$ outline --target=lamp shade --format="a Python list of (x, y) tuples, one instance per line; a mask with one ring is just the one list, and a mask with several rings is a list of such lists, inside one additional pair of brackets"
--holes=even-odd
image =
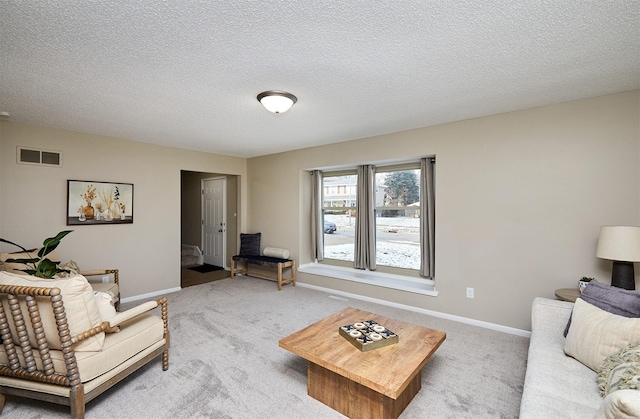
[(597, 248), (596, 255), (599, 258), (617, 261), (636, 262), (640, 262), (640, 227), (630, 226), (602, 226), (600, 232)]
[(257, 97), (258, 101), (269, 111), (276, 114), (283, 113), (287, 111), (297, 102), (297, 98), (293, 95), (289, 93), (280, 91), (267, 91), (260, 93)]

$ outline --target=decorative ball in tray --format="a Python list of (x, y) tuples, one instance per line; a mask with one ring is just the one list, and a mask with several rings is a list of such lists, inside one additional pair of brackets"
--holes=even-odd
[(339, 334), (361, 351), (368, 351), (393, 344), (398, 343), (399, 339), (398, 335), (372, 320), (360, 322), (339, 327)]

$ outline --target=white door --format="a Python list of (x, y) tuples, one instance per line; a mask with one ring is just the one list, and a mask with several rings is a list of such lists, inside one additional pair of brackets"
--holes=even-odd
[(225, 256), (226, 230), (226, 216), (225, 212), (226, 204), (226, 178), (214, 178), (202, 180), (202, 243), (204, 263), (221, 267), (225, 267)]

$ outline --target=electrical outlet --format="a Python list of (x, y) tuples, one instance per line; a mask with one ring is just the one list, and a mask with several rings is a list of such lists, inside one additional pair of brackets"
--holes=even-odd
[(102, 279), (102, 283), (108, 283), (109, 281), (109, 276), (102, 276), (101, 281)]
[(466, 288), (466, 294), (467, 298), (474, 298), (474, 288)]

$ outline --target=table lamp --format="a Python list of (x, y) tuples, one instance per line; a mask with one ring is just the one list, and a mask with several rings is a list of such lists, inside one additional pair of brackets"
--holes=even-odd
[(600, 232), (596, 254), (597, 258), (612, 260), (613, 262), (611, 285), (629, 290), (635, 290), (635, 278), (633, 262), (640, 262), (640, 227), (630, 226), (602, 226)]

